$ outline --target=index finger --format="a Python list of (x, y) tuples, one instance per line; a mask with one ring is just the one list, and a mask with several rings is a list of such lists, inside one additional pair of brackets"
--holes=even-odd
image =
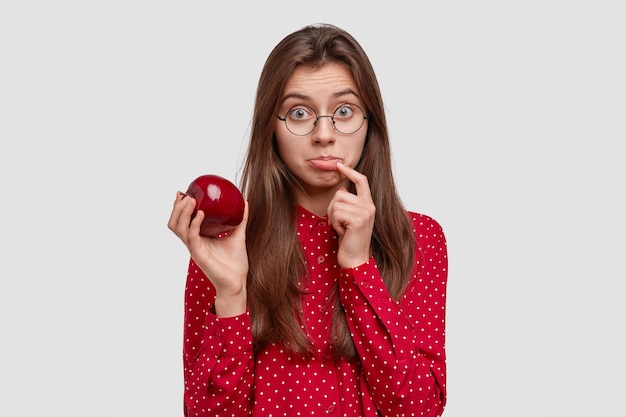
[(337, 162), (337, 170), (352, 182), (354, 183), (357, 195), (361, 197), (366, 197), (371, 200), (371, 193), (368, 180), (366, 176), (350, 167), (347, 166), (340, 162)]

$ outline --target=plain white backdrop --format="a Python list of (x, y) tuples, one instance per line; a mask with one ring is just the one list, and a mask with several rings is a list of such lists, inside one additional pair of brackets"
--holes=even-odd
[(0, 7), (0, 183), (2, 198), (0, 285), (0, 382), (0, 416), (182, 416), (182, 330), (184, 285), (188, 254), (166, 225), (174, 195), (198, 175), (212, 172), (238, 182), (245, 149), (257, 80), (267, 54), (282, 37), (308, 23), (331, 22), (353, 33), (368, 53), (378, 74), (388, 114), (396, 179), (407, 208), (436, 217), (447, 233), (450, 264), (447, 329), (449, 399), (445, 416), (624, 416), (624, 277), (624, 143), (626, 104), (624, 11), (620, 1), (351, 1), (286, 2), (134, 1), (5, 1)]

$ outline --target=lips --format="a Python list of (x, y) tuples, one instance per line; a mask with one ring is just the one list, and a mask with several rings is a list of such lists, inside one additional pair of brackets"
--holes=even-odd
[(322, 170), (336, 170), (336, 166), (338, 162), (342, 162), (342, 159), (337, 157), (331, 156), (321, 156), (323, 157), (311, 158), (308, 162), (316, 168)]

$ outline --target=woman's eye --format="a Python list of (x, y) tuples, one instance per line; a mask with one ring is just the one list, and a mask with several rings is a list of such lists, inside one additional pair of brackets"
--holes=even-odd
[(290, 117), (293, 119), (299, 120), (307, 118), (311, 113), (304, 108), (295, 108), (290, 111)]
[(335, 112), (335, 116), (341, 118), (346, 118), (351, 116), (353, 112), (353, 110), (347, 105), (341, 105)]

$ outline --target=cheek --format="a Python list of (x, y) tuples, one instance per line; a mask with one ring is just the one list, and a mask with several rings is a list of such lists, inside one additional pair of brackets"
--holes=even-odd
[(359, 140), (355, 141), (354, 146), (351, 153), (352, 153), (354, 160), (354, 168), (359, 165), (363, 156), (365, 148), (365, 137), (361, 137), (363, 138), (359, 138)]
[(286, 137), (286, 135), (282, 134), (277, 131), (275, 135), (276, 150), (280, 159), (291, 169), (292, 167), (292, 162), (296, 159), (299, 154), (298, 143), (290, 137)]
[(353, 150), (355, 154), (359, 155), (359, 159), (361, 155), (362, 156), (365, 146), (365, 141), (366, 139), (364, 134), (363, 136), (354, 141), (354, 146)]
[(284, 159), (284, 156), (289, 154), (289, 151), (286, 149), (288, 146), (287, 142), (278, 134), (276, 134), (275, 137), (275, 143), (276, 151), (281, 159)]

